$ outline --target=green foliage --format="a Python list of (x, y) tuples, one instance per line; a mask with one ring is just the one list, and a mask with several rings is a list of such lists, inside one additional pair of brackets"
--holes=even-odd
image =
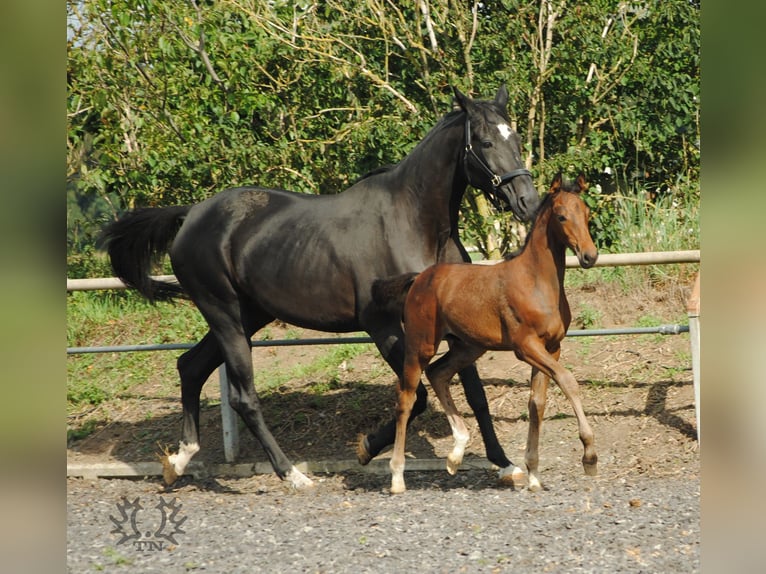
[[(192, 4), (158, 0), (68, 0), (67, 135), (67, 233), (69, 276), (105, 275), (92, 246), (101, 227), (123, 210), (139, 206), (197, 202), (227, 187), (252, 183), (310, 193), (338, 193), (371, 168), (401, 160), (450, 107), (452, 84), (478, 96), (490, 97), (503, 81), (509, 86), (511, 116), (522, 136), (541, 190), (559, 169), (573, 177), (581, 169), (594, 184), (594, 233), (601, 246), (616, 245), (620, 221), (615, 195), (636, 197), (645, 191), (680, 199), (684, 207), (698, 201), (699, 153), (699, 3), (680, 0), (629, 3), (607, 0), (584, 3), (502, 2), (477, 4), (476, 30), (470, 4), (431, 0), (427, 18), (418, 3), (331, 0), (318, 4), (252, 0)], [(492, 232), (505, 247), (514, 246), (514, 228), (498, 215), (474, 216), (464, 224), (465, 237), (478, 244)], [(550, 46), (537, 42), (550, 33)], [(463, 212), (473, 211), (468, 199)]]

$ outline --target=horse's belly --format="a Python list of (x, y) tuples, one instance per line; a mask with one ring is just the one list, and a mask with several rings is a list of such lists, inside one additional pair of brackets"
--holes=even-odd
[(329, 268), (323, 272), (307, 273), (299, 268), (288, 272), (290, 265), (286, 264), (279, 273), (269, 274), (265, 268), (255, 275), (242, 288), (257, 305), (271, 315), (288, 323), (305, 328), (334, 332), (351, 332), (359, 329), (356, 310), (356, 294), (353, 282), (347, 277), (343, 277)]

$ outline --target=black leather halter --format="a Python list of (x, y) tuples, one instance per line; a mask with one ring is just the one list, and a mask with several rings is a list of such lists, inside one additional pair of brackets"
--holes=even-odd
[(504, 210), (500, 205), (496, 196), (499, 191), (501, 191), (510, 205), (510, 194), (507, 190), (502, 188), (516, 177), (524, 175), (532, 176), (531, 172), (525, 168), (516, 169), (501, 175), (496, 174), (484, 160), (482, 157), (475, 152), (471, 143), (471, 130), (470, 117), (466, 113), (465, 130), (465, 139), (464, 170), (468, 183), (472, 185), (469, 168), (469, 157), (473, 158), (478, 166), (488, 177), (492, 186), (492, 193), (487, 194), (494, 207), (500, 211)]

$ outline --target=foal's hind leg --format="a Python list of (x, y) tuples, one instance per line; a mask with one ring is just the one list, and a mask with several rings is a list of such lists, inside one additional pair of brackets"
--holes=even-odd
[(179, 443), (179, 453), (169, 455), (165, 454), (161, 459), (163, 466), (163, 477), (166, 484), (170, 485), (180, 476), (184, 473), (185, 469), (192, 457), (200, 449), (199, 430), (200, 395), (202, 387), (212, 373), (223, 361), (223, 356), (211, 332), (208, 332), (203, 339), (191, 349), (180, 356), (177, 362), (177, 366), (181, 380), (181, 389), (183, 412), (182, 439)]
[(435, 352), (436, 351), (419, 354), (414, 353), (405, 360), (403, 373), (398, 389), (396, 416), (396, 428), (394, 446), (389, 465), (392, 473), (392, 479), (390, 493), (399, 494), (406, 490), (403, 474), (405, 466), (405, 454), (406, 433), (416, 399), (416, 390), (420, 384), (420, 376), (423, 369)]
[(491, 417), (485, 391), (474, 363), (458, 371), (468, 404), (474, 413), (485, 447), (486, 454), (489, 461), (499, 467), (498, 477), (502, 484), (513, 487), (526, 486), (526, 476), (523, 470), (508, 459), (498, 440)]
[(484, 353), (482, 349), (465, 345), (462, 341), (455, 340), (447, 353), (435, 362), (427, 367), (426, 375), (445, 412), (452, 430), (454, 442), (453, 449), (447, 458), (447, 471), (454, 476), (462, 462), (466, 445), (470, 437), (468, 430), (453, 401), (450, 390), (450, 383), (455, 374), (462, 368), (473, 363)]
[[(373, 339), (381, 354), (400, 380), (403, 375), (404, 355), (403, 334), (398, 317), (387, 329), (379, 328), (375, 329), (366, 327)], [(359, 435), (356, 452), (359, 463), (363, 465), (367, 464), (385, 448), (394, 443), (397, 419), (394, 417), (376, 430), (366, 435)], [(427, 408), (427, 391), (422, 382), (418, 382), (415, 392), (416, 396), (407, 425)]]

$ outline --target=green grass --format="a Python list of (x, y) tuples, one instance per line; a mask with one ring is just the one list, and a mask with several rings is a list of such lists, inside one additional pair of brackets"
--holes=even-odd
[(257, 376), (256, 385), (256, 390), (260, 393), (268, 394), (291, 380), (309, 378), (315, 378), (317, 382), (313, 383), (309, 389), (313, 394), (320, 395), (338, 388), (339, 374), (339, 368), (342, 363), (374, 349), (373, 344), (347, 344), (334, 346), (313, 361), (304, 365), (300, 365), (288, 370), (278, 366), (272, 369), (260, 371)]

